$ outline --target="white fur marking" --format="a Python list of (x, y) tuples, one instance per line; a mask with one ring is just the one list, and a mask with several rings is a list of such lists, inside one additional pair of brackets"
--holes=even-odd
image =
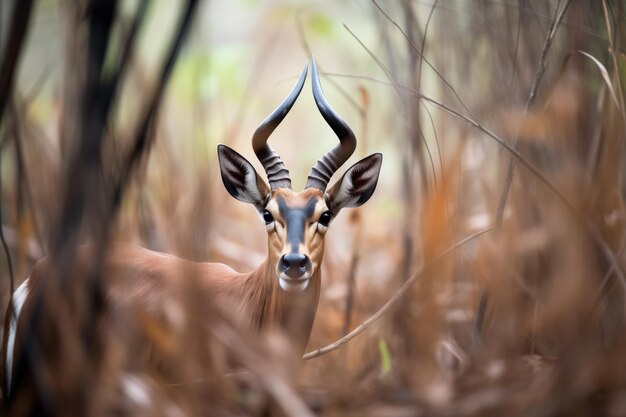
[(287, 292), (292, 293), (298, 293), (303, 291), (307, 288), (311, 274), (307, 273), (302, 277), (298, 279), (293, 279), (288, 277), (282, 272), (279, 277), (279, 284), (282, 289)]
[(358, 201), (358, 195), (353, 194), (355, 192), (352, 181), (350, 176), (345, 176), (343, 179), (337, 194), (335, 198), (337, 205), (341, 208), (345, 207), (349, 207)]
[(14, 313), (10, 319), (8, 340), (7, 341), (7, 346), (5, 366), (6, 366), (5, 371), (8, 393), (10, 393), (12, 378), (12, 372), (14, 353), (14, 349), (17, 327), (17, 323), (21, 310), (28, 295), (28, 278), (17, 288), (12, 297)]
[(252, 203), (257, 204), (262, 200), (258, 188), (256, 176), (256, 172), (251, 169), (245, 174), (246, 191), (251, 196)]

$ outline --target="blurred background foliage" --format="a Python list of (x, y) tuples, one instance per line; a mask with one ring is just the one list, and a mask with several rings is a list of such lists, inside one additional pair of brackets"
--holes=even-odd
[[(304, 63), (316, 55), (327, 99), (356, 132), (358, 157), (382, 151), (385, 161), (376, 193), (365, 207), (340, 214), (327, 238), (321, 300), (309, 348), (331, 344), (376, 311), (409, 278), (417, 281), (382, 319), (340, 350), (306, 362), (289, 380), (311, 409), (322, 415), (626, 415), (625, 300), (623, 239), (625, 32), (626, 9), (623, 1), (518, 0), (340, 1), (234, 0), (200, 2), (151, 131), (153, 142), (129, 184), (110, 232), (114, 238), (195, 260), (224, 262), (240, 271), (250, 271), (266, 257), (265, 230), (254, 209), (229, 197), (222, 185), (216, 161), (216, 144), (227, 143), (260, 168), (249, 142), (256, 127), (287, 94)], [(35, 3), (13, 90), (2, 124), (1, 184), (2, 224), (14, 262), (16, 285), (27, 276), (35, 260), (50, 251), (65, 170), (72, 147), (66, 124), (82, 49), (84, 2), (40, 0)], [(131, 64), (122, 81), (119, 97), (106, 126), (102, 171), (116, 173), (123, 165), (148, 96), (158, 81), (160, 63), (176, 26), (182, 2), (152, 0), (139, 34)], [(304, 92), (270, 141), (290, 170), (295, 189), (301, 189), (313, 163), (337, 142), (316, 108), (308, 80)], [(254, 396), (255, 388), (234, 387), (211, 404), (228, 404), (215, 415), (271, 414), (277, 410)], [(114, 71), (118, 54), (141, 1), (120, 1), (102, 74)], [(0, 45), (6, 46), (12, 1), (0, 2)], [(487, 230), (440, 261), (438, 256), (453, 244)], [(7, 305), (9, 290), (8, 269), (3, 259), (2, 292), (2, 304)]]

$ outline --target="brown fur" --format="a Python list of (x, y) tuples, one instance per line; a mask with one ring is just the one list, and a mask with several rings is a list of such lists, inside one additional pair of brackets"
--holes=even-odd
[[(140, 357), (150, 361), (151, 346), (144, 346), (146, 340), (135, 333), (139, 323), (132, 323), (134, 317), (137, 321), (155, 323), (167, 322), (167, 307), (173, 292), (184, 290), (185, 285), (201, 293), (200, 298), (205, 298), (234, 317), (244, 331), (253, 332), (265, 329), (279, 329), (286, 333), (297, 353), (303, 353), (310, 335), (320, 295), (320, 265), (322, 261), (324, 234), (315, 232), (315, 221), (311, 218), (311, 225), (307, 227), (303, 252), (310, 256), (313, 264), (313, 274), (306, 289), (300, 293), (288, 293), (279, 287), (276, 264), (286, 248), (285, 239), (286, 228), (282, 225), (278, 210), (275, 210), (276, 228), (268, 234), (269, 257), (254, 271), (247, 273), (238, 273), (226, 265), (215, 263), (198, 263), (127, 244), (112, 244), (107, 248), (102, 273), (108, 308), (111, 337), (122, 338), (128, 350), (140, 352)], [(47, 278), (50, 258), (42, 258), (35, 266), (29, 279), (29, 293), (18, 320), (16, 340), (14, 348), (14, 367), (21, 352), (20, 335), (33, 308), (32, 300), (39, 298), (32, 296), (43, 287), (40, 281)], [(303, 206), (311, 198), (319, 199), (313, 218), (326, 209), (321, 191), (316, 190), (306, 190), (301, 193), (295, 193), (289, 190), (274, 190), (273, 197), (281, 196), (291, 206)], [(88, 245), (79, 248), (78, 258), (84, 262), (90, 262), (93, 247)], [(7, 331), (1, 348), (5, 359), (7, 346)], [(3, 374), (3, 391), (6, 395), (5, 379)], [(8, 329), (9, 313), (4, 328)], [(209, 316), (200, 320), (210, 320)]]

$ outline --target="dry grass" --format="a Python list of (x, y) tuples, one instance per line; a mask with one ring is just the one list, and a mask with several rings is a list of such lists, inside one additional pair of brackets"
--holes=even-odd
[[(104, 252), (110, 241), (128, 241), (191, 259), (223, 262), (241, 270), (251, 270), (264, 258), (265, 233), (248, 207), (228, 199), (218, 180), (213, 144), (217, 135), (239, 149), (249, 147), (247, 111), (266, 112), (251, 96), (265, 94), (251, 79), (233, 107), (222, 90), (209, 98), (192, 99), (192, 114), (178, 108), (176, 89), (161, 103), (160, 91), (169, 81), (164, 59), (151, 66), (146, 57), (100, 57), (100, 78), (79, 65), (91, 49), (84, 32), (98, 21), (82, 19), (84, 3), (63, 2), (59, 12), (66, 23), (64, 66), (53, 105), (53, 117), (44, 121), (37, 114), (38, 101), (12, 83), (13, 91), (2, 114), (1, 149), (2, 223), (17, 286), (42, 254), (53, 253), (53, 267), (32, 328), (42, 332), (34, 375), (40, 391), (35, 397), (19, 396), (10, 415), (248, 415), (495, 416), (626, 415), (626, 290), (624, 246), (625, 74), (626, 8), (623, 2), (571, 2), (559, 24), (558, 13), (567, 2), (408, 2), (367, 4), (375, 39), (348, 25), (351, 53), (361, 58), (351, 73), (326, 77), (322, 81), (339, 85), (350, 99), (343, 104), (358, 136), (360, 153), (382, 148), (386, 164), (376, 197), (360, 210), (342, 214), (327, 237), (322, 296), (308, 350), (332, 343), (370, 318), (393, 296), (398, 299), (381, 317), (340, 348), (305, 362), (293, 357), (282, 334), (243, 335), (210, 300), (199, 299), (191, 284), (171, 290), (173, 305), (183, 306), (184, 321), (173, 320), (166, 306), (159, 322), (135, 314), (131, 305), (113, 313), (101, 304), (99, 253), (77, 261), (72, 245), (88, 239)], [(303, 130), (300, 119), (274, 138), (294, 172), (317, 157), (327, 142), (315, 143), (305, 156), (296, 144), (281, 145), (281, 135)], [(136, 343), (151, 343), (158, 367), (137, 369), (137, 350), (106, 333), (114, 325)], [(77, 105), (82, 93), (107, 95), (114, 70), (119, 70), (118, 97), (102, 112)], [(145, 44), (132, 38), (134, 12), (113, 20), (114, 53), (128, 38), (136, 53)], [(306, 37), (307, 8), (293, 13), (304, 49), (321, 42)], [(8, 305), (9, 266), (2, 257), (1, 305)], [(102, 140), (101, 153), (90, 154), (86, 132)], [(350, 59), (320, 62), (329, 74)], [(265, 8), (260, 22), (278, 18)], [(261, 67), (266, 49), (250, 61)], [(174, 29), (161, 48), (168, 52)], [(552, 26), (555, 35), (550, 45), (545, 41)], [(264, 35), (267, 47), (276, 37)], [(537, 99), (528, 100), (536, 85)]]

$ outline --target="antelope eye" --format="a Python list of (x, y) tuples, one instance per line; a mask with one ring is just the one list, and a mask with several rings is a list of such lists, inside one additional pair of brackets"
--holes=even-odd
[(325, 211), (325, 212), (321, 214), (319, 219), (318, 222), (320, 224), (323, 226), (328, 226), (332, 216), (331, 217), (331, 213), (329, 211)]
[(270, 212), (266, 209), (265, 209), (262, 214), (264, 220), (266, 224), (267, 225), (268, 225), (273, 222), (274, 222), (274, 218)]

